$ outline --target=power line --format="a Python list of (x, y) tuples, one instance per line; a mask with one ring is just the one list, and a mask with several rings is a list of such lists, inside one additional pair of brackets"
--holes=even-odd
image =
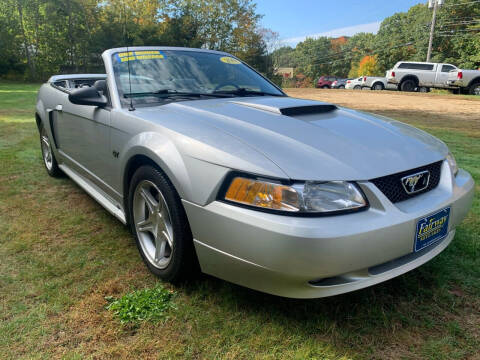
[(471, 1), (459, 3), (449, 4), (444, 4), (443, 7), (454, 7), (458, 6), (467, 5), (478, 3), (480, 3), (480, 0), (475, 0)]
[(436, 36), (441, 37), (457, 37), (461, 35), (462, 34), (439, 34)]
[(466, 33), (471, 32), (480, 31), (480, 28), (476, 28), (478, 29), (463, 29), (449, 30), (445, 30), (437, 32), (438, 34), (447, 33)]
[(445, 31), (437, 33), (438, 35), (453, 34), (471, 34), (476, 33), (480, 31), (480, 29), (470, 29), (472, 30), (459, 31), (461, 30), (453, 31)]
[(438, 27), (446, 26), (461, 25), (465, 24), (480, 23), (480, 19), (475, 19), (477, 20), (464, 20), (457, 22), (449, 22), (443, 23)]

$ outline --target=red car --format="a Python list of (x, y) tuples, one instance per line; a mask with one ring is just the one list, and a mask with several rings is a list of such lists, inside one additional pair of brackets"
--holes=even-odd
[(321, 76), (318, 80), (316, 86), (316, 88), (331, 88), (332, 83), (337, 80), (338, 80), (338, 78), (334, 76)]

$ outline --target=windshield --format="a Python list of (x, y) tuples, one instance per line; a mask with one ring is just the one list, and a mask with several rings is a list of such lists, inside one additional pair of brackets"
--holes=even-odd
[[(156, 105), (160, 102), (166, 102), (221, 97), (270, 95), (275, 96), (284, 96), (284, 94), (268, 81), (237, 59), (226, 55), (199, 51), (165, 50), (136, 50), (113, 54), (113, 67), (117, 86), (122, 105), (127, 106), (132, 100), (135, 105), (144, 104)], [(130, 66), (130, 81), (129, 77), (128, 66)]]

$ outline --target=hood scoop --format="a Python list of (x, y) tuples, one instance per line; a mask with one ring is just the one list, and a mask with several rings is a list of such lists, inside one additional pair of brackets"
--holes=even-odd
[(234, 103), (240, 105), (257, 109), (274, 113), (292, 117), (296, 116), (307, 115), (321, 114), (331, 112), (338, 109), (334, 104), (320, 103), (316, 102), (298, 106), (289, 106), (286, 104), (279, 104), (276, 106), (273, 104), (267, 104), (254, 102), (238, 101), (231, 101)]
[(294, 107), (280, 108), (279, 110), (282, 115), (290, 116), (307, 115), (317, 114), (329, 112), (336, 110), (338, 108), (334, 105), (330, 104), (325, 104), (323, 105), (316, 105), (302, 106)]

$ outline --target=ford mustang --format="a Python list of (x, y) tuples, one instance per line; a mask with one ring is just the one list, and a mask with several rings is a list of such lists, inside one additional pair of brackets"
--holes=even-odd
[(43, 159), (47, 172), (54, 177), (66, 174), (132, 231), (141, 256), (149, 269), (163, 280), (175, 282), (197, 270), (257, 290), (286, 297), (313, 298), (340, 294), (380, 283), (418, 267), (436, 256), (449, 245), (472, 202), (474, 183), (468, 172), (458, 168), (454, 158), (444, 143), (423, 131), (394, 120), (322, 102), (288, 97), (281, 89), (236, 57), (222, 52), (197, 49), (161, 47), (133, 47), (106, 50), (102, 55), (106, 74), (56, 75), (41, 86), (36, 106), (36, 117)]

